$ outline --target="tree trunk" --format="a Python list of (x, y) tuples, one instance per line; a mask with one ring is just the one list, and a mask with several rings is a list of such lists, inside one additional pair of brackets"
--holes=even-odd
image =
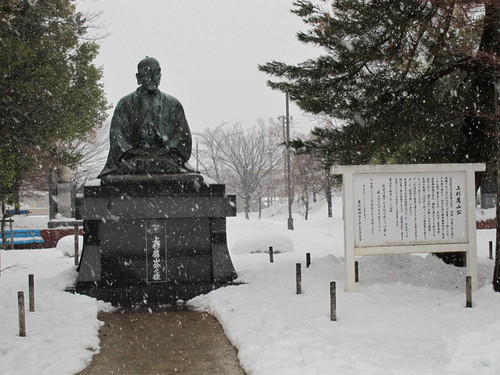
[(495, 257), (494, 272), (492, 284), (495, 292), (500, 292), (500, 145), (499, 140), (500, 134), (499, 117), (500, 113), (498, 104), (500, 85), (500, 78), (496, 76), (495, 101), (495, 113), (496, 117), (495, 122), (495, 164), (496, 186), (496, 234)]
[(17, 215), (21, 214), (20, 213), (20, 187), (21, 186), (17, 185), (13, 195), (14, 197), (14, 213)]
[(490, 95), (492, 97), (494, 112), (494, 118), (490, 127), (488, 134), (494, 134), (494, 160), (492, 168), (494, 168), (494, 174), (496, 178), (496, 193), (497, 197), (496, 208), (496, 241), (495, 262), (493, 280), (493, 287), (496, 292), (500, 292), (500, 156), (499, 133), (499, 110), (498, 105), (500, 85), (499, 73), (499, 69), (497, 65), (500, 61), (500, 8), (496, 2), (486, 2), (485, 7), (485, 16), (481, 41), (480, 52), (484, 52), (494, 58), (494, 64), (490, 71), (492, 78), (488, 86), (492, 88)]
[(5, 229), (6, 209), (6, 205), (4, 200), (2, 200), (1, 205), (1, 212), (2, 216), (1, 223), (1, 230), (2, 246), (3, 248), (7, 248), (7, 242), (5, 233)]
[(327, 202), (328, 216), (329, 218), (333, 217), (332, 202), (332, 180), (331, 176), (328, 175), (328, 171), (326, 176), (327, 180), (325, 195)]
[(308, 220), (309, 206), (309, 197), (307, 193), (306, 192), (304, 200), (305, 210), (305, 220)]
[(245, 217), (248, 221), (249, 220), (250, 206), (250, 195), (245, 195), (244, 200), (244, 207)]
[[(498, 140), (498, 132), (497, 134), (496, 167), (496, 194), (497, 198), (496, 207), (496, 238), (495, 257), (495, 261), (493, 279), (492, 283), (494, 291), (500, 292), (500, 201), (499, 203), (500, 195), (500, 160)], [(497, 133), (498, 131), (498, 124), (497, 126)]]

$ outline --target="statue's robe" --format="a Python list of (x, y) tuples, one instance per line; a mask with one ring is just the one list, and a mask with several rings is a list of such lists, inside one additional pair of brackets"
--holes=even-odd
[(130, 156), (134, 149), (140, 149), (155, 152), (167, 153), (172, 161), (179, 166), (179, 172), (190, 172), (187, 162), (191, 154), (192, 142), (190, 130), (181, 104), (177, 99), (158, 90), (154, 93), (149, 93), (140, 86), (136, 91), (126, 96), (119, 101), (114, 112), (110, 129), (110, 148), (106, 165), (98, 176), (100, 178), (109, 174), (125, 174), (142, 173), (132, 169), (127, 161), (133, 159)]

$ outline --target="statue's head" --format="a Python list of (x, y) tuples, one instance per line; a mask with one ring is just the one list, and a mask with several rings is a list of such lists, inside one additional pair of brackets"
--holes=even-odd
[(149, 92), (153, 92), (157, 91), (160, 83), (161, 77), (161, 70), (159, 62), (155, 58), (147, 57), (140, 61), (138, 65), (138, 72), (136, 75), (138, 85), (139, 85)]

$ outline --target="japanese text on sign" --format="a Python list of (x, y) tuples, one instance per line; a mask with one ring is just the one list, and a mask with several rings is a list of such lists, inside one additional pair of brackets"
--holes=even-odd
[(429, 243), (458, 243), (467, 241), (467, 222), (466, 211), (462, 207), (462, 195), (466, 185), (466, 174), (459, 172), (437, 172), (433, 173), (395, 173), (373, 174), (358, 174), (354, 176), (355, 228), (355, 242), (357, 246), (368, 246), (391, 245), (406, 243), (422, 244)]

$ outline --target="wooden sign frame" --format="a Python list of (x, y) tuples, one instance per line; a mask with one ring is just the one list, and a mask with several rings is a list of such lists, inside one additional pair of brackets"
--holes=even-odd
[(391, 254), (453, 252), (466, 252), (467, 275), (471, 276), (473, 289), (477, 289), (477, 265), (475, 201), (475, 172), (485, 171), (485, 164), (418, 164), (333, 166), (330, 172), (334, 175), (342, 175), (343, 186), (344, 242), (346, 269), (346, 291), (355, 291), (355, 256)]

